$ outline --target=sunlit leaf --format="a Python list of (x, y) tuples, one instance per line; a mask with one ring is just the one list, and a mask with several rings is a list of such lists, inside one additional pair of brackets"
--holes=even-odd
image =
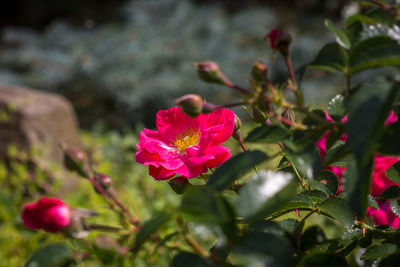
[(346, 49), (350, 49), (351, 45), (350, 41), (347, 35), (346, 36), (346, 32), (341, 29), (337, 28), (330, 20), (326, 19), (325, 22), (325, 26), (335, 35), (336, 41), (339, 45)]
[(250, 169), (254, 166), (262, 162), (268, 158), (268, 155), (260, 151), (256, 150), (252, 151), (243, 152), (233, 157), (227, 161), (216, 170), (210, 177), (207, 184), (217, 190), (221, 191), (225, 189), (233, 182), (239, 177)]
[(320, 204), (320, 208), (321, 212), (325, 213), (330, 216), (332, 217), (340, 223), (344, 225), (347, 229), (349, 229), (353, 226), (355, 219), (353, 212), (350, 208), (345, 200), (336, 198), (332, 198), (326, 200)]
[(287, 201), (294, 197), (298, 183), (291, 174), (282, 172), (264, 171), (253, 176), (252, 180), (244, 185), (240, 191), (237, 206), (237, 210), (240, 216), (244, 217), (245, 220), (251, 221), (263, 219), (266, 216), (281, 206)]
[(366, 252), (362, 255), (360, 259), (363, 260), (372, 260), (380, 258), (384, 258), (394, 253), (395, 253), (398, 248), (399, 247), (395, 245), (390, 243), (380, 243), (382, 244), (375, 245), (368, 248), (367, 248)]
[(276, 125), (266, 125), (264, 126), (258, 127), (252, 130), (247, 137), (246, 136), (245, 142), (269, 143), (272, 143), (280, 141), (287, 139), (290, 135), (288, 131), (284, 128), (280, 127)]

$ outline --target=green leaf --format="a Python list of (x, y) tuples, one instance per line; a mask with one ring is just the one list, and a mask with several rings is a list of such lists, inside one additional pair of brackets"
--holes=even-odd
[(355, 23), (358, 22), (369, 24), (376, 24), (379, 22), (375, 20), (374, 19), (367, 16), (362, 15), (358, 14), (355, 15), (351, 16), (347, 19), (346, 23), (349, 27), (350, 26)]
[(298, 194), (291, 200), (282, 205), (280, 208), (282, 210), (298, 209), (305, 208), (313, 208), (313, 203), (312, 199), (308, 196), (303, 194)]
[(282, 172), (264, 171), (252, 177), (252, 180), (244, 185), (239, 192), (239, 196), (237, 206), (237, 210), (240, 216), (244, 217), (245, 220), (252, 221), (260, 220), (272, 212), (275, 211), (287, 201), (294, 197), (297, 187), (297, 180), (295, 180), (291, 174)]
[(347, 62), (347, 56), (345, 52), (342, 47), (335, 43), (329, 43), (322, 48), (319, 52), (314, 61), (309, 64), (308, 67), (315, 68), (331, 72), (339, 72), (337, 71), (343, 72), (346, 70)]
[(207, 184), (216, 190), (221, 191), (227, 188), (235, 180), (254, 166), (262, 162), (268, 158), (268, 155), (260, 151), (256, 150), (252, 151), (243, 152), (233, 157), (227, 161), (216, 170), (210, 177)]
[(301, 266), (310, 267), (324, 266), (325, 267), (335, 267), (339, 266), (344, 267), (349, 266), (345, 258), (330, 252), (317, 252), (319, 253), (315, 253), (305, 256), (303, 259)]
[(318, 190), (307, 190), (302, 192), (298, 195), (304, 196), (310, 198), (312, 202), (317, 203), (319, 203), (327, 199), (327, 194), (322, 191)]
[(394, 40), (389, 37), (383, 36), (375, 36), (361, 41), (354, 46), (351, 51), (349, 57), (350, 69), (349, 73), (354, 74), (363, 70), (380, 67), (387, 66), (400, 66), (400, 47), (398, 43)]
[[(253, 232), (251, 231), (246, 233), (238, 240), (237, 244), (234, 248), (234, 252), (243, 256), (247, 258), (253, 264), (248, 263), (243, 265), (245, 266), (294, 266), (294, 250), (289, 241), (281, 236), (277, 236), (273, 234), (264, 232)], [(254, 265), (256, 261), (259, 265)]]
[(310, 181), (310, 185), (314, 188), (322, 191), (328, 195), (329, 196), (335, 195), (337, 192), (339, 188), (339, 181), (335, 173), (325, 170), (320, 172), (320, 173), (315, 179)]
[(181, 205), (181, 212), (185, 217), (187, 219), (191, 221), (202, 222), (207, 222), (226, 223), (231, 221), (232, 217), (231, 212), (227, 209), (226, 204), (220, 194), (211, 188), (207, 186), (191, 186), (187, 191), (183, 197)]
[(144, 223), (140, 230), (136, 236), (135, 245), (135, 250), (138, 250), (151, 236), (151, 235), (155, 233), (160, 226), (168, 221), (171, 217), (171, 216), (172, 215), (163, 213), (159, 215)]
[(266, 125), (264, 126), (258, 127), (252, 130), (247, 137), (246, 136), (245, 142), (269, 143), (273, 143), (284, 140), (289, 138), (290, 135), (288, 131), (284, 128), (280, 127), (276, 125)]
[(360, 259), (363, 260), (372, 260), (382, 258), (384, 258), (396, 252), (397, 248), (399, 248), (395, 245), (390, 243), (380, 243), (382, 244), (372, 246), (368, 248), (367, 248), (366, 252), (362, 255)]
[(327, 239), (323, 230), (318, 226), (311, 226), (305, 230), (301, 238), (300, 245), (301, 243), (301, 249), (304, 251), (310, 250), (316, 246), (321, 244), (327, 241)]
[(183, 197), (181, 205), (181, 213), (187, 220), (197, 222), (202, 222), (218, 224), (225, 235), (227, 239), (234, 239), (237, 234), (236, 217), (232, 208), (226, 200), (215, 190), (207, 186), (192, 186)]
[(400, 161), (395, 162), (390, 168), (385, 171), (385, 173), (387, 177), (388, 178), (394, 182), (399, 183), (400, 183)]
[(331, 198), (333, 199), (328, 199), (323, 202), (320, 205), (320, 211), (332, 217), (340, 223), (344, 225), (346, 229), (350, 229), (353, 225), (354, 223), (355, 217), (352, 210), (350, 208), (345, 200), (336, 198)]
[(59, 243), (54, 243), (56, 244), (51, 244), (44, 247), (34, 252), (28, 260), (25, 265), (25, 267), (30, 267), (34, 266), (43, 267), (60, 267), (67, 266), (73, 261), (72, 256), (72, 251), (68, 247), (63, 244)]
[(350, 49), (351, 45), (350, 41), (347, 35), (346, 36), (346, 32), (336, 27), (330, 20), (326, 19), (325, 22), (325, 26), (334, 34), (336, 38), (336, 42), (342, 47), (346, 49)]
[(400, 200), (394, 200), (390, 202), (391, 211), (398, 217), (400, 217)]
[(383, 154), (398, 155), (400, 155), (400, 142), (398, 142), (398, 139), (400, 135), (400, 120), (395, 123), (390, 125), (385, 126), (384, 128), (384, 132), (382, 136), (379, 141), (380, 147), (379, 145), (378, 151)]
[[(317, 149), (314, 142), (310, 142), (310, 144), (305, 144), (305, 147), (301, 147), (297, 146), (297, 144), (303, 145), (301, 141), (296, 141), (296, 145), (292, 142), (284, 141), (283, 143), (285, 146), (285, 155), (288, 159), (296, 168), (300, 173), (303, 176), (309, 179), (313, 179), (315, 175), (320, 172), (321, 168), (321, 161), (320, 154)], [(314, 141), (311, 137), (308, 141)]]
[(363, 30), (363, 24), (359, 21), (355, 21), (352, 23), (347, 23), (347, 26), (345, 30), (346, 34), (348, 37), (352, 45), (352, 46), (357, 42), (359, 41), (361, 37), (361, 33)]
[(377, 199), (385, 199), (383, 200), (391, 199), (395, 199), (400, 197), (400, 188), (398, 186), (393, 185), (389, 187), (384, 191), (384, 192), (377, 197)]
[(379, 138), (382, 133), (384, 123), (389, 113), (396, 94), (399, 88), (399, 86), (383, 80), (381, 80), (374, 83), (369, 83), (355, 89), (353, 93), (346, 102), (347, 109), (349, 113), (348, 117), (348, 121), (345, 126), (346, 132), (349, 134), (347, 142), (354, 152), (357, 158), (362, 158), (364, 154), (370, 154), (373, 150), (374, 144)]
[(383, 126), (394, 100), (399, 86), (382, 80), (377, 82), (364, 85), (355, 89), (346, 102), (347, 109), (349, 112), (348, 121), (345, 125), (345, 129), (348, 134), (348, 139), (347, 144), (352, 150), (356, 158), (356, 162), (348, 168), (345, 176), (348, 184), (348, 199), (352, 207), (357, 212), (355, 213), (363, 219), (367, 205), (367, 200), (369, 192), (370, 181), (376, 144), (383, 132)]
[(280, 221), (278, 223), (281, 228), (282, 229), (288, 233), (292, 234), (298, 229), (303, 227), (304, 225), (304, 223), (302, 223), (297, 220), (292, 218), (288, 218)]
[(249, 226), (249, 231), (262, 232), (270, 233), (276, 235), (280, 236), (284, 236), (284, 231), (278, 223), (274, 221), (267, 221), (263, 220), (265, 221), (260, 221), (253, 223), (252, 222)]
[(400, 266), (400, 254), (398, 253), (391, 255), (380, 261), (379, 262), (378, 267), (396, 267)]
[(368, 206), (371, 207), (376, 208), (374, 209), (379, 209), (379, 206), (376, 200), (370, 195), (368, 195)]
[(211, 266), (205, 259), (198, 255), (193, 253), (185, 252), (181, 252), (173, 258), (171, 266), (174, 267), (185, 267), (189, 266), (194, 267), (209, 267)]
[(340, 121), (343, 116), (345, 116), (346, 112), (346, 110), (344, 104), (344, 96), (339, 94), (337, 95), (329, 101), (327, 110), (329, 115), (336, 121)]

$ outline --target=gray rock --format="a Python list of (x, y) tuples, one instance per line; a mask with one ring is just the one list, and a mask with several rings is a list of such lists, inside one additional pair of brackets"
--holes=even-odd
[(61, 144), (77, 147), (81, 147), (81, 143), (79, 137), (79, 128), (76, 115), (71, 104), (66, 99), (59, 95), (12, 85), (0, 84), (0, 159), (6, 158), (10, 145), (16, 146), (18, 150), (30, 153), (33, 150), (37, 152), (41, 159), (58, 164), (62, 164), (63, 154), (59, 146)]

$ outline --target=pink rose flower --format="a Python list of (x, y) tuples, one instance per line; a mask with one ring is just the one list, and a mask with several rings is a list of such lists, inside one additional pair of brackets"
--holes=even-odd
[(371, 195), (376, 198), (377, 197), (385, 191), (389, 187), (394, 185), (399, 187), (400, 189), (400, 184), (394, 182), (388, 178), (387, 177), (385, 173), (387, 169), (388, 169), (395, 163), (400, 160), (400, 158), (396, 157), (386, 156), (375, 156), (374, 163), (374, 169), (372, 175), (371, 191)]
[(230, 109), (219, 109), (207, 114), (201, 114), (194, 118), (192, 118), (185, 114), (180, 107), (176, 107), (166, 110), (162, 110), (157, 113), (156, 120), (157, 131), (146, 129), (140, 133), (139, 138), (138, 151), (136, 154), (136, 161), (144, 165), (149, 165), (149, 174), (157, 180), (163, 180), (172, 178), (176, 173), (187, 178), (193, 178), (203, 173), (207, 172), (208, 168), (217, 167), (230, 158), (231, 154), (229, 149), (220, 144), (224, 142), (232, 135), (234, 128), (235, 115)]
[(376, 225), (388, 225), (394, 228), (398, 228), (400, 224), (400, 218), (395, 215), (391, 210), (390, 204), (389, 200), (379, 204), (379, 210), (372, 207), (368, 207), (367, 212), (367, 216), (371, 217), (373, 218)]
[(279, 48), (278, 47), (277, 40), (281, 33), (278, 29), (273, 29), (264, 37), (269, 39), (270, 48), (274, 50)]
[(71, 220), (71, 211), (69, 207), (64, 203), (60, 200), (55, 198), (42, 197), (38, 202), (34, 202), (26, 204), (23, 207), (22, 218), (24, 225), (28, 228), (35, 230), (42, 229), (49, 232), (58, 232), (63, 228), (69, 225)]

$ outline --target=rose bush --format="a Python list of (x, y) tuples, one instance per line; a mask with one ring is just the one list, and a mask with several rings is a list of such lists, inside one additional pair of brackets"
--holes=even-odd
[[(54, 232), (60, 231), (71, 221), (67, 237), (74, 237), (77, 249), (62, 248), (62, 255), (67, 255), (67, 262), (100, 261), (106, 266), (129, 266), (141, 256), (145, 263), (157, 254), (174, 267), (198, 265), (207, 267), (216, 266), (352, 266), (359, 263), (363, 266), (400, 266), (400, 233), (397, 229), (400, 225), (400, 124), (397, 117), (400, 84), (395, 72), (379, 77), (369, 79), (359, 84), (360, 79), (352, 80), (353, 75), (368, 69), (400, 65), (400, 48), (393, 35), (399, 24), (396, 7), (372, 1), (376, 8), (359, 16), (349, 17), (343, 30), (328, 20), (324, 23), (335, 37), (336, 42), (325, 45), (310, 63), (295, 71), (290, 54), (291, 36), (282, 31), (273, 30), (265, 37), (270, 39), (270, 48), (281, 55), (287, 67), (288, 80), (277, 84), (269, 74), (267, 64), (258, 62), (253, 65), (248, 85), (243, 87), (235, 83), (224, 74), (216, 63), (209, 61), (195, 64), (199, 76), (203, 81), (224, 86), (242, 95), (240, 101), (235, 103), (206, 103), (200, 95), (188, 94), (176, 99), (177, 106), (157, 113), (155, 130), (145, 129), (140, 133), (135, 156), (139, 166), (157, 180), (168, 180), (169, 189), (164, 183), (158, 184), (182, 196), (179, 206), (170, 204), (166, 195), (155, 193), (153, 183), (150, 190), (142, 187), (143, 179), (138, 180), (139, 188), (130, 204), (142, 203), (140, 193), (152, 203), (156, 195), (161, 195), (162, 206), (156, 203), (154, 212), (139, 212), (124, 203), (115, 186), (122, 183), (96, 170), (88, 157), (78, 151), (65, 148), (66, 166), (85, 179), (102, 198), (117, 219), (106, 225), (91, 222), (91, 217), (98, 213), (75, 208), (72, 221), (69, 208), (57, 199), (46, 199), (25, 205), (22, 217), (26, 227)], [(345, 77), (342, 91), (328, 102), (327, 111), (312, 108), (302, 90), (306, 70), (311, 68), (340, 73)], [(241, 121), (229, 108), (242, 107), (253, 122), (242, 136)], [(377, 27), (378, 23), (389, 23), (391, 36), (376, 36), (363, 32)], [(222, 145), (232, 135), (243, 151), (231, 157), (230, 149)], [(112, 232), (106, 237), (97, 234), (95, 242), (87, 237), (89, 232), (97, 230)], [(27, 266), (37, 265), (37, 256), (33, 255)], [(150, 214), (152, 218), (141, 220)], [(370, 217), (376, 222), (370, 225)], [(187, 180), (196, 177), (202, 178), (197, 180)], [(390, 19), (381, 21), (382, 16)]]

